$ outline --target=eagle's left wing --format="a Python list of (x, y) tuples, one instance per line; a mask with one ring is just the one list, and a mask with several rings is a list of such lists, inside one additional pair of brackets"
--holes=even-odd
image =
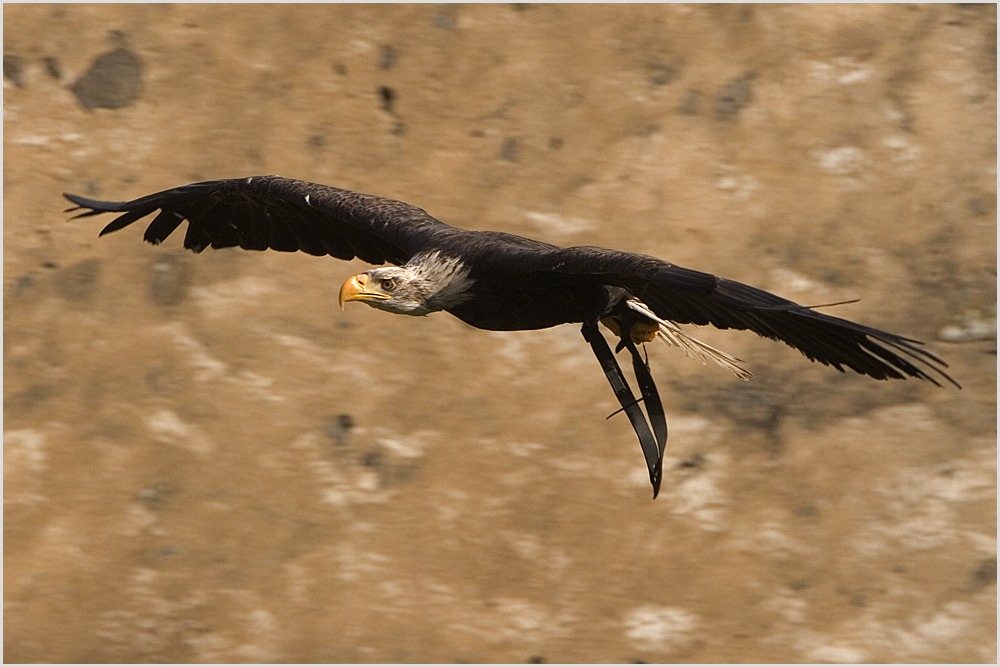
[(959, 386), (944, 370), (948, 364), (922, 347), (919, 341), (825, 314), (757, 288), (710, 274), (681, 267), (650, 256), (587, 246), (577, 246), (537, 254), (528, 261), (537, 265), (536, 269), (590, 276), (603, 283), (625, 288), (643, 302), (661, 319), (683, 324), (712, 325), (721, 329), (751, 330), (764, 337), (779, 340), (799, 350), (810, 359), (844, 371), (845, 367), (878, 379), (915, 377), (940, 385), (939, 378)]

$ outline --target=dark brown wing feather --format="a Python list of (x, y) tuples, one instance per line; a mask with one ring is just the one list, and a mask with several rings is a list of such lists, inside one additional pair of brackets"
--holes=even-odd
[(878, 379), (914, 377), (940, 384), (939, 379), (958, 385), (944, 370), (948, 364), (923, 348), (919, 341), (821, 313), (760, 289), (705, 273), (684, 268), (649, 256), (591, 247), (573, 247), (550, 252), (544, 259), (532, 258), (531, 263), (542, 263), (559, 272), (591, 275), (606, 284), (623, 287), (649, 306), (659, 317), (679, 323), (711, 325), (721, 329), (749, 330), (771, 339), (782, 341), (799, 350), (810, 359), (844, 371), (845, 367)]
[(183, 246), (198, 252), (208, 248), (238, 247), (255, 250), (303, 251), (313, 255), (327, 255), (346, 260), (357, 258), (373, 264), (403, 264), (413, 256), (433, 245), (433, 236), (453, 229), (414, 206), (393, 200), (277, 176), (260, 176), (248, 178), (209, 181), (182, 186), (126, 202), (103, 202), (69, 194), (63, 195), (78, 208), (88, 209), (77, 218), (111, 212), (123, 213), (102, 230), (101, 235), (118, 230), (159, 210), (158, 214), (147, 227), (144, 238), (154, 245), (163, 242), (185, 219), (189, 222)]

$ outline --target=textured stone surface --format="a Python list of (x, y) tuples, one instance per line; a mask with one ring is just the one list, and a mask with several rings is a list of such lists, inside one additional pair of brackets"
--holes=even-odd
[[(996, 305), (996, 6), (191, 6), (11, 5), (4, 8), (4, 658), (9, 661), (765, 661), (996, 661), (996, 346), (988, 333)], [(229, 250), (185, 255), (177, 237), (152, 248), (134, 227), (98, 240), (99, 219), (66, 221), (61, 191), (119, 200), (196, 180), (275, 173), (404, 199), (455, 225), (643, 252), (763, 287), (808, 304), (863, 298), (836, 313), (927, 341), (949, 361), (963, 391), (910, 382), (882, 383), (812, 365), (791, 349), (744, 333), (703, 331), (705, 340), (749, 361), (757, 377), (744, 384), (657, 345), (649, 350), (671, 426), (662, 496), (652, 502), (641, 454), (624, 416), (603, 420), (618, 405), (577, 328), (501, 334), (473, 330), (445, 315), (405, 319), (361, 307), (336, 309), (337, 287), (363, 265), (294, 255)], [(133, 77), (85, 109), (73, 89), (104, 53), (132, 54), (107, 71)]]

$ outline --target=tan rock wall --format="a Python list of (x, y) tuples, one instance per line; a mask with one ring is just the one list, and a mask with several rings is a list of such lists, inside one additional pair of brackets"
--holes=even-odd
[[(140, 5), (32, 5), (4, 6), (4, 658), (9, 661), (775, 661), (996, 661), (996, 6)], [(744, 333), (699, 331), (706, 340), (748, 360), (757, 377), (745, 384), (655, 344), (649, 351), (671, 426), (662, 496), (651, 502), (641, 452), (615, 400), (577, 328), (500, 334), (473, 330), (445, 314), (418, 319), (336, 306), (336, 289), (361, 263), (235, 250), (185, 254), (177, 237), (151, 248), (135, 227), (98, 240), (99, 220), (65, 221), (63, 191), (119, 201), (195, 180), (273, 173), (399, 198), (455, 225), (642, 252), (763, 287), (807, 304), (862, 298), (836, 314), (925, 340), (948, 361), (963, 391), (912, 382), (881, 383), (810, 364), (792, 349)]]

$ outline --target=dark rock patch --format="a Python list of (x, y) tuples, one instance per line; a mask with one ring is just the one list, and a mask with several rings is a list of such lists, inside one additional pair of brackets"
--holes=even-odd
[(3, 55), (3, 76), (19, 88), (24, 88), (23, 63), (20, 57), (13, 55)]
[(87, 72), (74, 83), (71, 89), (85, 109), (103, 108), (116, 109), (129, 106), (137, 100), (141, 92), (143, 67), (142, 62), (138, 55), (126, 48), (118, 48), (97, 57)]
[(731, 117), (742, 111), (752, 100), (752, 75), (747, 75), (729, 82), (716, 96), (714, 102), (715, 110), (720, 117)]
[(506, 138), (501, 147), (500, 155), (502, 159), (512, 162), (516, 162), (519, 155), (519, 143), (517, 139), (513, 137)]
[(89, 300), (95, 291), (100, 275), (100, 262), (96, 259), (84, 260), (62, 270), (56, 274), (56, 283), (59, 293), (66, 301), (81, 302)]

